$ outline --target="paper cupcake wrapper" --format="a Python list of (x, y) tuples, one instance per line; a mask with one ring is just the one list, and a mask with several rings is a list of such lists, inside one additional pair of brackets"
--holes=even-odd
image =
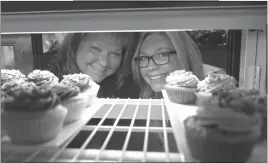
[(93, 83), (91, 87), (83, 92), (81, 93), (84, 94), (87, 96), (88, 96), (88, 100), (87, 107), (91, 106), (94, 101), (97, 97), (98, 92), (100, 87), (98, 84), (94, 83)]
[(11, 140), (15, 144), (36, 144), (48, 141), (53, 139), (56, 137), (63, 125), (63, 122), (67, 113), (67, 109), (61, 105), (56, 106), (56, 107), (45, 112), (16, 112), (4, 111), (2, 114), (2, 124)]
[(195, 92), (196, 90), (196, 88), (190, 88), (178, 87), (174, 87), (166, 86), (165, 88), (169, 98), (172, 102), (182, 104), (187, 104), (195, 102), (196, 98)]
[[(220, 138), (216, 135), (221, 134), (216, 132), (212, 135), (208, 136), (205, 128), (201, 128), (199, 125), (193, 126), (187, 126), (187, 122), (191, 117), (184, 121), (185, 131), (185, 138), (189, 149), (192, 156), (196, 159), (202, 162), (246, 162), (250, 157), (257, 139), (259, 137), (254, 133), (247, 135), (242, 135), (240, 141), (229, 141), (229, 138)], [(224, 137), (224, 135), (220, 136)]]
[(62, 102), (62, 105), (67, 108), (68, 112), (66, 117), (64, 121), (64, 125), (74, 122), (78, 120), (79, 120), (82, 115), (84, 110), (85, 110), (88, 100), (88, 97), (85, 95), (80, 93), (80, 94), (72, 98)]

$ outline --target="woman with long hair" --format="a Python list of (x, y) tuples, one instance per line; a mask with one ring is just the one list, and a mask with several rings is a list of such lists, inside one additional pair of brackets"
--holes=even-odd
[(183, 31), (176, 32), (172, 31), (173, 32), (146, 32), (142, 34), (139, 40), (135, 54), (132, 63), (132, 68), (134, 79), (140, 89), (139, 97), (144, 99), (153, 98), (162, 98), (161, 90), (164, 88), (166, 76), (171, 72), (178, 70), (184, 69), (187, 71), (191, 71), (201, 80), (204, 76), (203, 68), (203, 64), (200, 51), (198, 47), (195, 43), (187, 33)]

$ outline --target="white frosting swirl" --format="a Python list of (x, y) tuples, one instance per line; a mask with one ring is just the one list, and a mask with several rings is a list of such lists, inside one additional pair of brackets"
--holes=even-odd
[(33, 82), (36, 85), (40, 87), (46, 88), (47, 87), (52, 87), (54, 85), (59, 83), (59, 81), (58, 77), (54, 75), (54, 74), (49, 71), (45, 70), (35, 70), (29, 74), (28, 75), (27, 77), (29, 81)]
[(230, 76), (226, 74), (223, 74), (209, 73), (207, 77), (203, 80), (198, 83), (197, 88), (199, 91), (211, 93), (214, 92), (221, 90), (229, 90), (237, 88), (236, 86), (237, 82), (234, 77)]
[(15, 81), (21, 83), (25, 81), (25, 75), (23, 74), (18, 70), (12, 69), (13, 70), (5, 69), (1, 69), (1, 84), (5, 84), (3, 83), (13, 80), (11, 81)]
[(167, 84), (172, 85), (174, 85), (186, 87), (197, 87), (197, 85), (199, 81), (199, 80), (192, 72), (183, 70), (177, 70), (173, 72), (168, 76), (167, 76), (166, 80)]

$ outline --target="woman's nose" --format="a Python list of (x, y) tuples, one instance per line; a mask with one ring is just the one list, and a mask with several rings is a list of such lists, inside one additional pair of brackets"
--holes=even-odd
[(102, 67), (108, 67), (109, 60), (108, 59), (108, 52), (106, 51), (102, 51), (99, 57), (99, 62)]
[(153, 70), (158, 68), (158, 65), (156, 64), (155, 63), (152, 59), (150, 61), (149, 59), (148, 68), (149, 70)]

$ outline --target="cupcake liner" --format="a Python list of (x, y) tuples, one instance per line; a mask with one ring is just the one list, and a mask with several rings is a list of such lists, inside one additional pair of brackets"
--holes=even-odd
[[(187, 144), (192, 156), (196, 159), (203, 162), (246, 162), (249, 158), (257, 141), (258, 137), (255, 133), (251, 133), (248, 135), (241, 135), (241, 139), (237, 137), (236, 141), (230, 141), (228, 137), (221, 134), (223, 133), (219, 133), (213, 131), (213, 135), (208, 136), (208, 130), (202, 127), (202, 128), (198, 125), (189, 127), (186, 122), (193, 117), (189, 117), (184, 121), (185, 127), (185, 133)], [(218, 138), (221, 137), (221, 139)]]
[(197, 98), (196, 101), (197, 106), (198, 105), (202, 105), (204, 102), (205, 101), (206, 101), (212, 98), (212, 94), (210, 93), (202, 92), (199, 92), (195, 93), (195, 94)]
[(166, 85), (165, 88), (167, 93), (170, 100), (175, 103), (186, 104), (193, 103), (196, 99), (196, 94), (195, 96), (196, 88), (189, 88), (181, 87)]
[(78, 120), (79, 120), (82, 115), (84, 110), (85, 110), (87, 104), (88, 98), (88, 97), (83, 94), (80, 93), (80, 94), (74, 97), (69, 99), (62, 102), (62, 105), (67, 108), (68, 112), (66, 117), (64, 121), (64, 125), (74, 122)]
[(97, 97), (98, 92), (100, 87), (98, 84), (94, 83), (93, 84), (89, 89), (88, 89), (83, 92), (82, 93), (87, 96), (88, 96), (88, 102), (86, 106), (88, 107), (91, 106), (94, 101)]
[(3, 111), (2, 116), (2, 124), (11, 140), (15, 144), (36, 144), (49, 141), (55, 138), (59, 132), (63, 125), (64, 119), (67, 113), (67, 109), (61, 105), (59, 105), (54, 108), (48, 110), (44, 112), (29, 112), (23, 111), (19, 112), (11, 111)]

